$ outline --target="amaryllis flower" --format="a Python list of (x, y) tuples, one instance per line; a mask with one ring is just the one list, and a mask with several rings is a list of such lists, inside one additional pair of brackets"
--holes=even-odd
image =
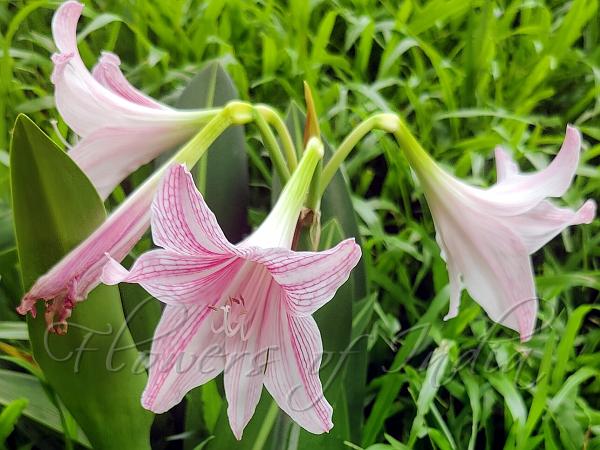
[(591, 222), (595, 215), (596, 203), (589, 199), (576, 211), (556, 206), (545, 198), (562, 196), (571, 184), (578, 164), (581, 143), (578, 131), (572, 127), (567, 127), (566, 136), (561, 149), (549, 166), (543, 170), (529, 174), (519, 174), (517, 165), (502, 148), (496, 148), (497, 184), (488, 189), (473, 187), (453, 177), (439, 167), (428, 157), (414, 159), (413, 166), (421, 182), (434, 220), (438, 241), (448, 268), (450, 283), (450, 309), (445, 319), (455, 317), (458, 311), (463, 284), (474, 300), (479, 303), (493, 320), (519, 332), (522, 340), (528, 340), (533, 333), (538, 307), (530, 256), (568, 226)]
[(309, 149), (268, 217), (252, 235), (236, 246), (228, 242), (212, 213), (195, 187), (189, 172), (182, 166), (176, 166), (167, 175), (152, 206), (152, 230), (154, 242), (162, 248), (148, 252), (139, 257), (129, 272), (113, 260), (104, 268), (103, 281), (109, 284), (123, 282), (138, 283), (167, 306), (156, 330), (151, 352), (149, 380), (142, 400), (143, 406), (159, 414), (178, 404), (189, 390), (206, 382), (223, 372), (229, 419), (234, 435), (240, 440), (244, 428), (252, 416), (264, 385), (281, 408), (305, 429), (313, 433), (327, 432), (332, 426), (332, 409), (324, 396), (318, 374), (322, 351), (321, 337), (312, 314), (331, 299), (360, 259), (360, 247), (350, 238), (330, 250), (319, 252), (297, 252), (290, 250), (295, 227), (312, 173), (320, 155)]
[(52, 26), (54, 40), (59, 52), (51, 57), (55, 65), (52, 80), (55, 86), (55, 99), (57, 108), (64, 120), (82, 138), (68, 153), (91, 180), (102, 198), (106, 198), (125, 177), (166, 150), (171, 149), (188, 140), (214, 115), (214, 111), (206, 110), (182, 111), (172, 109), (146, 96), (129, 84), (119, 69), (118, 56), (105, 52), (91, 75), (85, 66), (77, 49), (76, 29), (83, 5), (73, 0), (60, 5), (54, 16)]

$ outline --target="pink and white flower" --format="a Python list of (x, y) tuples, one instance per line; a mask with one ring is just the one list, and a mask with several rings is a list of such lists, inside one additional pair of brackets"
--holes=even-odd
[(228, 242), (212, 213), (195, 187), (189, 172), (182, 166), (175, 166), (167, 175), (152, 206), (152, 230), (154, 242), (162, 248), (140, 255), (129, 272), (113, 260), (104, 268), (103, 281), (108, 284), (123, 282), (137, 283), (167, 305), (155, 333), (151, 354), (149, 381), (142, 400), (143, 406), (159, 414), (178, 404), (189, 390), (206, 382), (223, 372), (230, 424), (236, 438), (240, 438), (258, 403), (264, 385), (282, 409), (304, 428), (313, 433), (327, 432), (332, 426), (332, 409), (324, 396), (318, 373), (322, 351), (321, 337), (312, 314), (333, 297), (337, 289), (346, 281), (361, 255), (360, 247), (350, 238), (330, 250), (319, 252), (298, 252), (290, 250), (296, 224), (314, 167), (321, 156), (310, 145), (273, 210), (257, 231), (236, 246)]
[(103, 199), (127, 176), (142, 165), (149, 162), (163, 152), (173, 148), (191, 138), (214, 115), (214, 111), (206, 110), (180, 111), (170, 108), (148, 97), (130, 85), (119, 69), (120, 59), (115, 55), (105, 52), (91, 74), (85, 66), (78, 51), (76, 32), (83, 5), (75, 1), (67, 1), (58, 8), (52, 22), (54, 40), (59, 52), (52, 57), (55, 66), (52, 78), (55, 88), (55, 100), (57, 108), (64, 120), (82, 139), (68, 152), (73, 159), (89, 177)]
[(530, 256), (568, 226), (592, 222), (597, 207), (593, 200), (587, 200), (577, 211), (557, 207), (545, 198), (562, 196), (571, 184), (578, 165), (581, 144), (579, 132), (574, 127), (567, 127), (565, 139), (559, 152), (549, 166), (541, 171), (529, 174), (520, 174), (517, 165), (502, 148), (496, 148), (498, 183), (489, 189), (483, 189), (468, 185), (445, 172), (428, 157), (413, 157), (412, 165), (419, 177), (434, 220), (438, 241), (448, 268), (450, 283), (450, 309), (445, 319), (456, 317), (463, 285), (475, 301), (479, 303), (493, 320), (519, 332), (523, 342), (531, 337), (535, 326), (538, 305)]

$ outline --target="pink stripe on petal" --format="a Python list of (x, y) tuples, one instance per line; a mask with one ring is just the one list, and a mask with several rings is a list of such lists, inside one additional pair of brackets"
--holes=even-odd
[(224, 370), (224, 336), (212, 333), (210, 310), (203, 306), (178, 305), (166, 307), (153, 339), (150, 357), (149, 380), (142, 397), (142, 406), (156, 413), (163, 413), (179, 403), (188, 391), (212, 379)]
[(319, 252), (297, 252), (281, 250), (256, 250), (258, 255), (250, 257), (265, 266), (278, 284), (284, 289), (286, 296), (286, 302), (289, 312), (296, 315), (308, 315), (313, 313), (327, 302), (332, 299), (338, 288), (348, 280), (351, 271), (361, 258), (361, 249), (353, 239), (347, 239), (331, 249)]
[(143, 93), (130, 84), (121, 71), (119, 67), (121, 63), (119, 58), (116, 54), (109, 52), (103, 52), (99, 61), (92, 71), (92, 76), (103, 86), (127, 100), (137, 104), (157, 109), (170, 110), (170, 108), (156, 101)]
[(120, 261), (126, 256), (148, 228), (150, 220), (150, 206), (155, 187), (151, 184), (146, 184), (131, 196), (98, 228), (85, 240), (69, 253), (43, 276), (39, 278), (23, 298), (18, 309), (18, 313), (25, 314), (33, 309), (36, 301), (41, 299), (48, 300), (65, 296), (70, 302), (74, 303), (85, 299), (87, 295), (99, 282), (103, 267), (107, 262), (105, 254), (109, 253), (114, 258)]
[(265, 381), (265, 386), (281, 408), (296, 422), (311, 433), (319, 434), (328, 431), (333, 427), (332, 418), (333, 410), (324, 395), (318, 375), (323, 350), (319, 330), (313, 318), (309, 316), (305, 317), (295, 317), (286, 315), (285, 308), (280, 307), (277, 312), (279, 317), (270, 319), (274, 330), (275, 341), (274, 345), (278, 350), (267, 366)]
[(245, 261), (235, 258), (215, 257), (211, 258), (192, 256), (186, 256), (163, 250), (153, 250), (142, 255), (136, 260), (131, 270), (127, 271), (112, 259), (104, 269), (102, 281), (107, 284), (116, 284), (121, 282), (138, 283), (153, 296), (167, 304), (190, 303), (195, 302), (199, 304), (213, 305), (218, 302), (230, 286), (231, 280), (240, 270)]
[(184, 166), (176, 166), (168, 172), (158, 193), (152, 205), (152, 229), (154, 242), (161, 247), (177, 252), (190, 255), (198, 254), (235, 256), (233, 245), (227, 241), (214, 215), (210, 210), (197, 190), (191, 175)]

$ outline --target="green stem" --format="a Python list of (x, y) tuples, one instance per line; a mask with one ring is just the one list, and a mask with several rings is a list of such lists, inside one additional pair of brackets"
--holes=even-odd
[(320, 208), (320, 202), (322, 195), (321, 188), (320, 190), (323, 168), (323, 164), (321, 159), (317, 165), (314, 172), (309, 189), (306, 202), (306, 207), (312, 210), (316, 213)]
[(272, 401), (268, 411), (266, 415), (263, 419), (262, 425), (252, 447), (252, 450), (262, 450), (274, 425), (279, 413), (279, 408), (276, 402)]
[(333, 178), (336, 172), (347, 157), (361, 139), (374, 129), (381, 129), (388, 132), (393, 132), (397, 127), (399, 120), (397, 115), (386, 113), (379, 113), (368, 118), (362, 122), (346, 137), (342, 143), (334, 153), (324, 169), (321, 177), (320, 196), (322, 196), (327, 187)]
[(319, 198), (322, 196), (336, 172), (347, 157), (361, 139), (374, 129), (385, 131), (394, 135), (398, 143), (404, 152), (412, 167), (419, 172), (435, 167), (435, 163), (428, 153), (424, 150), (398, 115), (390, 113), (380, 113), (372, 116), (360, 123), (344, 140), (335, 152), (323, 170), (321, 177), (319, 193)]
[(290, 172), (293, 172), (296, 168), (298, 164), (297, 153), (296, 149), (289, 131), (285, 123), (277, 112), (272, 108), (267, 105), (255, 105), (255, 110), (264, 118), (266, 122), (275, 128), (280, 139)]
[(253, 118), (262, 136), (264, 145), (267, 150), (276, 171), (283, 184), (287, 182), (290, 177), (290, 172), (276, 138), (273, 132), (263, 116), (259, 112), (256, 108), (253, 108)]
[(166, 170), (174, 164), (185, 164), (189, 169), (195, 165), (198, 161), (206, 152), (212, 143), (231, 125), (240, 125), (251, 122), (253, 118), (251, 105), (247, 103), (234, 101), (229, 103), (222, 109), (183, 147), (158, 170), (139, 188), (130, 196), (131, 200), (127, 200), (122, 205), (126, 203), (135, 201), (135, 196), (142, 196), (146, 194), (146, 187), (150, 188), (161, 180)]

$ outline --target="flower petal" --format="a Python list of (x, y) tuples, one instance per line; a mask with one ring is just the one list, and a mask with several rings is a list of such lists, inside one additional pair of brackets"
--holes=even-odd
[(561, 197), (571, 184), (578, 165), (581, 143), (580, 134), (576, 128), (568, 126), (563, 143), (558, 153), (550, 164), (544, 169), (536, 173), (513, 175), (500, 182), (491, 188), (486, 190), (471, 188), (473, 193), (486, 203), (500, 215), (515, 215), (520, 214), (534, 207), (547, 197)]
[(120, 59), (115, 53), (103, 51), (99, 61), (92, 71), (92, 76), (103, 86), (127, 100), (137, 104), (157, 109), (169, 110), (172, 109), (156, 101), (143, 93), (130, 84), (121, 71), (119, 67), (121, 63)]
[[(529, 253), (517, 234), (498, 220), (459, 204), (443, 205), (429, 202), (436, 221), (436, 227), (446, 247), (446, 257), (452, 283), (457, 281), (459, 272), (466, 288), (474, 300), (479, 303), (493, 320), (519, 332), (523, 341), (529, 339), (533, 332), (537, 311), (537, 302)], [(454, 296), (449, 314), (451, 318), (458, 298)], [(457, 283), (451, 288), (455, 296)]]
[(585, 202), (577, 211), (567, 208), (560, 208), (547, 201), (543, 201), (534, 208), (526, 213), (518, 216), (507, 218), (507, 220), (513, 230), (519, 234), (527, 249), (530, 254), (534, 253), (566, 228), (572, 225), (583, 224), (589, 224), (594, 219), (596, 212), (596, 205), (595, 201), (590, 199)]
[(333, 426), (332, 419), (333, 409), (324, 396), (318, 373), (323, 352), (321, 337), (317, 325), (311, 316), (301, 317), (291, 316), (286, 313), (285, 308), (277, 307), (278, 319), (272, 321), (276, 352), (270, 354), (266, 369), (265, 386), (281, 408), (296, 422), (311, 433), (319, 434), (330, 430)]
[(516, 163), (507, 152), (506, 150), (499, 146), (495, 150), (495, 154), (497, 177), (497, 182), (501, 182), (506, 180), (510, 178), (515, 175), (519, 175), (519, 169)]
[(56, 46), (61, 53), (66, 53), (77, 52), (77, 44), (76, 33), (78, 20), (85, 5), (75, 1), (67, 1), (60, 5), (53, 17), (52, 24), (52, 32)]
[(68, 2), (59, 7), (53, 18), (53, 30), (55, 42), (61, 53), (53, 56), (55, 68), (51, 78), (55, 86), (55, 100), (57, 108), (68, 125), (79, 135), (84, 137), (99, 128), (107, 127), (148, 126), (152, 125), (176, 127), (198, 123), (199, 118), (204, 119), (204, 111), (178, 111), (147, 106), (129, 100), (103, 86), (92, 76), (85, 66), (77, 50), (76, 33), (77, 22), (82, 10), (82, 5), (76, 2)]
[(179, 403), (190, 390), (212, 379), (224, 370), (224, 340), (222, 335), (213, 333), (211, 326), (211, 310), (202, 305), (167, 305), (154, 335), (150, 358), (149, 380), (142, 397), (142, 406), (156, 413), (163, 413)]
[(186, 255), (226, 255), (233, 256), (235, 253), (233, 245), (228, 242), (215, 217), (196, 188), (191, 175), (183, 165), (178, 165), (169, 170), (155, 199), (152, 206), (152, 230), (154, 243), (166, 249)]
[(285, 290), (285, 299), (289, 313), (297, 315), (308, 315), (313, 313), (326, 303), (333, 298), (338, 288), (348, 280), (351, 271), (361, 258), (361, 249), (353, 239), (346, 239), (331, 249), (318, 252), (297, 252), (280, 249), (263, 249), (250, 258), (266, 267), (275, 280)]
[(121, 265), (111, 258), (103, 270), (102, 281), (106, 284), (116, 284), (121, 282), (138, 283), (153, 296), (168, 304), (178, 304), (195, 302), (199, 304), (212, 305), (216, 304), (231, 285), (231, 281), (239, 271), (245, 261), (235, 258), (186, 256), (163, 250), (154, 250), (143, 254), (137, 259), (129, 272), (123, 269)]
[(224, 384), (228, 406), (227, 412), (231, 428), (236, 438), (241, 439), (245, 427), (251, 418), (259, 401), (263, 385), (265, 362), (270, 352), (272, 342), (270, 338), (272, 324), (270, 311), (278, 307), (281, 301), (281, 290), (264, 268), (256, 264), (249, 264), (242, 280), (238, 280), (239, 289), (235, 289), (243, 301), (242, 308), (247, 310), (232, 318), (239, 323), (243, 322), (241, 329), (236, 333), (229, 333), (226, 339), (226, 363), (224, 377)]
[(150, 206), (155, 188), (153, 184), (146, 184), (133, 194), (98, 228), (86, 239), (64, 257), (44, 275), (40, 277), (22, 299), (21, 303), (17, 310), (21, 314), (26, 314), (34, 309), (36, 301), (40, 299), (50, 300), (64, 296), (68, 303), (72, 304), (85, 299), (87, 295), (99, 282), (103, 267), (106, 262), (105, 254), (109, 253), (114, 258), (120, 261), (126, 256), (148, 228), (150, 221)]
[(173, 148), (190, 137), (197, 131), (195, 126), (191, 127), (187, 126), (176, 127), (156, 125), (149, 125), (140, 127), (108, 127), (97, 129), (79, 141), (69, 152), (70, 157), (74, 160), (94, 185), (102, 199), (106, 199), (119, 183), (141, 166), (151, 161), (167, 149)]

